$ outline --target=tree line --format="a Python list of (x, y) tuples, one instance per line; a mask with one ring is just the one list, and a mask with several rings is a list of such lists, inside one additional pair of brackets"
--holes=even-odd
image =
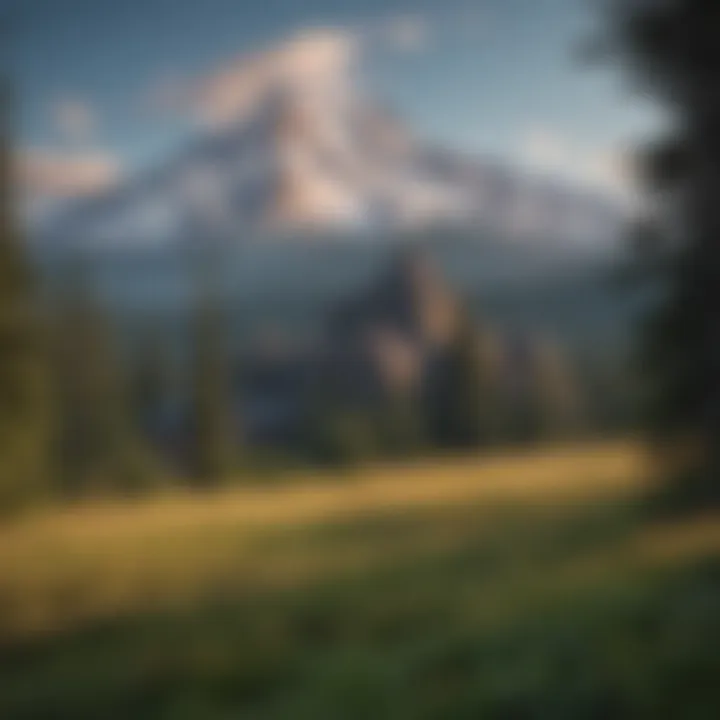
[[(102, 495), (133, 494), (172, 484), (206, 489), (251, 470), (257, 454), (244, 440), (242, 398), (237, 397), (238, 360), (229, 344), (227, 308), (214, 290), (208, 268), (199, 267), (187, 336), (188, 351), (183, 373), (164, 340), (162, 328), (148, 325), (129, 348), (95, 292), (91, 269), (72, 257), (55, 284), (39, 283), (26, 257), (13, 198), (8, 102), (4, 98), (0, 139), (0, 462), (0, 508), (10, 510), (38, 502)], [(627, 415), (602, 405), (611, 393), (579, 375), (560, 346), (541, 341), (525, 347), (520, 371), (503, 355), (496, 335), (464, 316), (451, 343), (434, 362), (420, 393), (387, 392), (367, 405), (348, 404), (321, 379), (306, 398), (300, 433), (281, 451), (294, 463), (343, 466), (369, 460), (474, 451), (498, 446), (566, 439), (602, 429), (611, 433), (627, 422)], [(183, 407), (172, 406), (172, 397), (184, 397)]]

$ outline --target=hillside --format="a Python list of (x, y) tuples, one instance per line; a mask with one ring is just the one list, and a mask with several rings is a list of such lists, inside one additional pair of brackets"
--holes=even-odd
[(621, 202), (608, 194), (513, 168), (509, 164), (441, 147), (419, 134), (374, 98), (359, 79), (353, 49), (342, 35), (319, 33), (299, 36), (238, 61), (228, 85), (224, 83), (217, 114), (176, 151), (134, 170), (117, 186), (50, 214), (34, 230), (35, 241), (44, 246), (139, 247), (201, 245), (220, 239), (236, 244), (280, 238), (303, 242), (308, 236), (386, 234), (413, 231), (441, 224), (467, 229), (482, 225), (529, 242), (551, 236), (569, 245), (611, 241), (617, 235), (624, 213)]
[(324, 718), (603, 717), (712, 717), (720, 702), (716, 687), (719, 524), (712, 518), (675, 522), (645, 521), (636, 502), (645, 489), (638, 450), (628, 445), (549, 450), (525, 456), (366, 471), (358, 475), (315, 477), (287, 488), (275, 486), (230, 490), (203, 498), (174, 496), (138, 505), (80, 507), (19, 521), (0, 531), (2, 634), (0, 657), (0, 708), (3, 718), (217, 718), (240, 715), (261, 718)]

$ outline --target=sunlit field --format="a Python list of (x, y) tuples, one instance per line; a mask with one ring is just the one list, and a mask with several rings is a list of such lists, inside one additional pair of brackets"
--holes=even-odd
[(649, 490), (643, 454), (630, 443), (550, 449), (505, 457), (456, 460), (268, 480), (207, 495), (168, 495), (136, 503), (86, 506), (34, 514), (0, 529), (0, 718), (537, 718), (620, 717), (713, 718), (720, 707), (720, 658), (720, 525), (713, 516), (660, 520), (645, 513), (643, 499)]

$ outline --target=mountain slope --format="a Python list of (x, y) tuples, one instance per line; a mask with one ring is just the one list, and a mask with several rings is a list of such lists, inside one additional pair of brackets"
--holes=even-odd
[(327, 53), (333, 63), (318, 62), (318, 40), (300, 37), (282, 48), (256, 56), (234, 71), (231, 82), (219, 83), (221, 116), (182, 152), (161, 167), (135, 177), (101, 197), (80, 204), (53, 221), (45, 235), (54, 241), (99, 244), (197, 243), (209, 239), (324, 232), (341, 230), (380, 233), (395, 233), (438, 224), (463, 227), (480, 223), (514, 237), (589, 241), (613, 236), (620, 218), (619, 210), (610, 200), (544, 179), (529, 177), (497, 165), (426, 145), (399, 121), (366, 97), (355, 81), (350, 57), (344, 58), (328, 37)]

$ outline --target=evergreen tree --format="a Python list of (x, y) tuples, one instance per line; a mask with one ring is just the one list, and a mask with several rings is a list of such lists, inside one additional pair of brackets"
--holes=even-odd
[(373, 403), (363, 402), (352, 394), (343, 381), (342, 373), (336, 364), (328, 363), (313, 377), (307, 391), (299, 441), (302, 447), (301, 451), (311, 463), (333, 467), (353, 467), (378, 456), (383, 449), (381, 439), (382, 431), (377, 418), (377, 406), (373, 407)]
[(431, 372), (428, 385), (430, 425), (432, 435), (439, 446), (447, 448), (462, 449), (475, 448), (490, 442), (497, 436), (498, 408), (496, 403), (498, 384), (497, 370), (488, 337), (478, 332), (471, 321), (466, 318), (461, 321), (450, 345)]
[(167, 407), (172, 393), (172, 368), (165, 340), (157, 329), (149, 329), (137, 345), (133, 354), (132, 393), (134, 415), (136, 424), (147, 438), (154, 437)]
[(110, 325), (100, 310), (91, 290), (84, 269), (76, 265), (64, 279), (63, 287), (56, 298), (52, 340), (55, 399), (55, 413), (56, 460), (65, 494), (73, 495), (105, 494), (136, 492), (156, 483), (160, 479), (144, 444), (132, 423), (131, 396)]
[(47, 491), (49, 484), (47, 457), (47, 402), (43, 356), (43, 345), (34, 285), (24, 257), (14, 212), (12, 166), (9, 113), (10, 97), (6, 86), (0, 78), (0, 511), (11, 510), (34, 499)]
[(545, 339), (536, 340), (532, 355), (530, 394), (531, 414), (534, 420), (533, 439), (551, 441), (576, 437), (582, 433), (584, 425), (581, 392), (567, 355), (558, 344)]
[(504, 344), (499, 335), (495, 330), (487, 326), (481, 326), (479, 330), (477, 348), (480, 370), (480, 381), (481, 409), (483, 414), (484, 438), (485, 444), (494, 445), (503, 443), (507, 438), (509, 415), (504, 384), (504, 375), (505, 349)]
[(425, 425), (420, 399), (415, 392), (392, 392), (380, 400), (372, 415), (375, 419), (374, 426), (376, 430), (378, 450), (384, 455), (391, 458), (411, 457), (421, 451), (427, 444), (427, 429)]
[(312, 459), (319, 464), (334, 467), (355, 467), (378, 456), (378, 429), (369, 412), (358, 409), (344, 408), (339, 405), (333, 408), (326, 406), (322, 412), (315, 415), (311, 433), (310, 444)]
[(720, 105), (720, 4), (703, 0), (675, 0), (617, 4), (614, 29), (623, 56), (630, 59), (634, 78), (667, 109), (673, 131), (647, 152), (645, 166), (651, 211), (646, 226), (655, 240), (653, 266), (661, 268), (667, 289), (661, 306), (651, 321), (643, 355), (645, 375), (648, 379), (649, 416), (658, 444), (666, 452), (663, 465), (690, 500), (720, 502), (720, 325), (717, 314), (720, 304)]
[(597, 354), (592, 358), (585, 358), (581, 368), (582, 389), (587, 401), (584, 405), (587, 412), (586, 420), (591, 434), (603, 437), (619, 437), (638, 430), (639, 414), (638, 381), (633, 372), (632, 364), (624, 357), (609, 357)]
[(209, 290), (209, 285), (203, 284), (194, 314), (191, 346), (192, 358), (191, 403), (191, 435), (192, 451), (191, 462), (193, 475), (198, 485), (205, 486), (215, 485), (237, 468), (237, 431), (234, 420), (230, 361), (227, 346), (227, 332), (219, 307), (219, 301)]

